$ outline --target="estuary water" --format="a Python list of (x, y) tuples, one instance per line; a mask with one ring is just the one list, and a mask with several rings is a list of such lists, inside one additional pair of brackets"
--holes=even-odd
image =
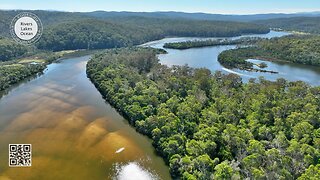
[[(276, 62), (264, 61), (268, 66), (265, 70), (270, 70), (274, 71), (279, 72), (279, 74), (275, 74), (259, 72), (254, 72), (244, 71), (237, 69), (228, 69), (222, 66), (218, 61), (218, 57), (221, 52), (228, 50), (237, 48), (237, 45), (228, 45), (194, 48), (182, 50), (169, 49), (163, 48), (164, 43), (176, 42), (180, 42), (194, 40), (216, 39), (218, 38), (206, 38), (188, 37), (184, 38), (178, 37), (180, 38), (167, 38), (156, 41), (151, 42), (141, 45), (157, 48), (161, 48), (165, 49), (169, 53), (159, 55), (160, 63), (170, 66), (175, 65), (187, 65), (191, 67), (198, 68), (207, 68), (213, 72), (217, 71), (221, 71), (224, 73), (232, 73), (237, 74), (241, 76), (244, 82), (246, 82), (251, 78), (258, 78), (261, 76), (268, 80), (274, 81), (279, 78), (283, 78), (292, 81), (304, 81), (311, 85), (316, 86), (320, 85), (320, 68), (308, 65), (292, 64), (294, 63)], [(268, 34), (259, 34), (245, 35), (236, 37), (232, 37), (228, 39), (238, 39), (242, 37), (251, 37), (272, 38), (285, 36), (291, 33), (285, 32), (270, 31)], [(249, 60), (257, 63), (262, 61), (260, 60)]]
[[(161, 157), (155, 154), (151, 140), (135, 131), (120, 114), (107, 103), (103, 99), (86, 75), (86, 64), (90, 56), (79, 57), (66, 59), (50, 65), (43, 75), (12, 89), (8, 94), (3, 96), (0, 101), (0, 179), (86, 179), (117, 179), (124, 180), (137, 179), (141, 180), (158, 179), (171, 179), (168, 168)], [(32, 167), (14, 168), (8, 166), (8, 144), (32, 144)]]

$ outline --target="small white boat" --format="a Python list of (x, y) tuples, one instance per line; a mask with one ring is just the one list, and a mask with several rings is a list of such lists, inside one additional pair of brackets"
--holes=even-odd
[(119, 153), (123, 151), (125, 148), (123, 147), (119, 149), (114, 153)]

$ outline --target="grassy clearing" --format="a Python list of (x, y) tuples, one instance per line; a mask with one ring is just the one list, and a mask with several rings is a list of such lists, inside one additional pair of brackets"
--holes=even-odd
[(77, 50), (65, 50), (61, 51), (55, 52), (55, 54), (61, 56), (72, 53), (77, 52)]
[(34, 62), (35, 63), (43, 63), (46, 61), (43, 59), (23, 59), (18, 62), (21, 64), (30, 63)]

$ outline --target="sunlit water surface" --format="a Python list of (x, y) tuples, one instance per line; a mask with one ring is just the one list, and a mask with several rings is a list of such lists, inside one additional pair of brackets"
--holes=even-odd
[[(244, 82), (246, 82), (251, 78), (258, 78), (261, 76), (268, 80), (274, 81), (279, 78), (284, 78), (290, 81), (297, 81), (299, 80), (304, 81), (311, 85), (320, 85), (320, 68), (312, 66), (295, 64), (291, 63), (277, 62), (270, 62), (266, 61), (269, 67), (265, 70), (271, 70), (279, 72), (279, 74), (264, 73), (260, 72), (255, 72), (243, 71), (236, 69), (228, 69), (222, 66), (218, 61), (218, 55), (225, 50), (234, 49), (238, 47), (235, 45), (224, 45), (222, 46), (217, 46), (197, 48), (188, 49), (182, 50), (168, 49), (164, 48), (168, 53), (159, 55), (160, 63), (170, 66), (175, 65), (188, 65), (195, 68), (205, 68), (209, 69), (213, 72), (217, 71), (221, 71), (224, 73), (232, 73), (237, 74), (241, 76)], [(191, 38), (188, 37), (184, 38), (167, 38), (160, 40), (147, 43), (141, 46), (148, 46), (158, 48), (163, 48), (164, 43), (175, 42), (180, 42), (192, 40), (211, 39), (218, 39), (216, 38)], [(271, 33), (266, 34), (243, 35), (243, 36), (228, 38), (231, 39), (238, 39), (242, 37), (256, 37), (269, 38), (280, 37), (285, 36), (290, 34), (286, 32), (269, 31)], [(263, 62), (258, 60), (250, 60), (257, 62)]]

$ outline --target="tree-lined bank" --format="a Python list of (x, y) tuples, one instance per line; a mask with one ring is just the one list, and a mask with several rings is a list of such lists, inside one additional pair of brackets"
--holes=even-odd
[(275, 179), (293, 179), (306, 177), (315, 178), (319, 175), (319, 153), (320, 141), (319, 130), (320, 120), (319, 97), (320, 91), (319, 87), (311, 87), (302, 82), (287, 82), (284, 78), (272, 83), (261, 78), (259, 83), (252, 81), (244, 85), (239, 76), (231, 74), (225, 76), (219, 72), (212, 74), (206, 69), (193, 69), (185, 66), (181, 67), (177, 66), (170, 68), (159, 64), (156, 56), (157, 51), (153, 49), (132, 48), (110, 50), (95, 56), (87, 65), (87, 74), (105, 98), (119, 111), (125, 115), (138, 131), (151, 137), (157, 150), (169, 163), (171, 176), (186, 179), (228, 179), (232, 178)]
[(163, 47), (165, 48), (174, 49), (180, 49), (180, 50), (193, 48), (197, 48), (213, 46), (232, 45), (251, 45), (258, 42), (262, 40), (262, 38), (254, 37), (242, 37), (244, 38), (234, 39), (213, 39), (201, 40), (185, 41), (181, 42), (165, 43)]
[(293, 63), (309, 65), (320, 66), (320, 36), (316, 35), (303, 35), (299, 36), (295, 35), (296, 36), (291, 36), (279, 38), (274, 38), (270, 40), (263, 40), (256, 43), (249, 47), (234, 49), (222, 52), (219, 56), (218, 61), (223, 65), (229, 68), (237, 68), (247, 70), (253, 70), (253, 63), (246, 61), (249, 59), (258, 59), (276, 61), (284, 61)]

